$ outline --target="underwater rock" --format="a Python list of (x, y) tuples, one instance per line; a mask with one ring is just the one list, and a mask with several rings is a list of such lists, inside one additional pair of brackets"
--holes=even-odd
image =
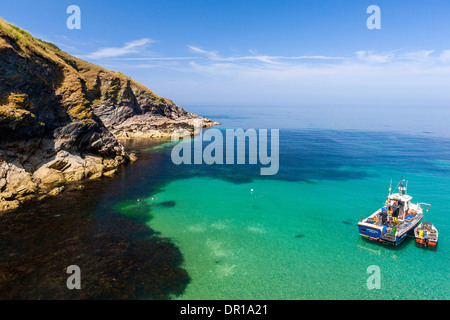
[[(168, 240), (159, 236), (145, 224), (136, 219), (131, 218), (112, 212), (104, 212), (100, 217), (91, 212), (97, 200), (95, 196), (91, 196), (90, 186), (80, 194), (61, 193), (64, 201), (53, 201), (49, 198), (36, 202), (28, 202), (18, 211), (0, 216), (0, 289), (0, 299), (120, 299), (168, 299), (183, 292), (190, 280), (188, 274), (181, 266), (183, 259), (179, 249)], [(65, 272), (69, 265), (78, 265), (81, 271), (81, 290), (69, 290), (65, 284), (70, 275)]]
[(166, 208), (176, 207), (174, 206), (176, 206), (176, 202), (174, 201), (167, 201), (159, 203), (156, 205), (162, 207)]

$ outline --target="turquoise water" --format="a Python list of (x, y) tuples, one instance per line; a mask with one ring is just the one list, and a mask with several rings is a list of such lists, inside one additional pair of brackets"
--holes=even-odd
[[(345, 115), (309, 110), (308, 117), (277, 112), (277, 109), (225, 108), (194, 108), (194, 112), (210, 117), (223, 124), (221, 128), (280, 128), (280, 170), (276, 176), (259, 176), (259, 165), (173, 165), (170, 160), (171, 143), (141, 151), (156, 160), (140, 167), (140, 176), (120, 199), (105, 199), (102, 206), (113, 204), (122, 214), (147, 218), (146, 223), (176, 244), (184, 257), (184, 267), (192, 280), (179, 299), (449, 299), (450, 233), (449, 213), (450, 187), (450, 139), (437, 118), (435, 128), (416, 112), (417, 118), (409, 118), (411, 126), (393, 127), (382, 121), (360, 121), (345, 119)], [(409, 180), (408, 193), (414, 197), (413, 201), (431, 203), (430, 213), (425, 213), (425, 219), (433, 222), (441, 233), (436, 251), (417, 247), (412, 237), (397, 247), (375, 243), (358, 236), (357, 223), (362, 215), (366, 216), (377, 210), (386, 199), (390, 178), (397, 182), (403, 174)], [(381, 289), (369, 290), (367, 286), (367, 267), (377, 265), (381, 273)]]

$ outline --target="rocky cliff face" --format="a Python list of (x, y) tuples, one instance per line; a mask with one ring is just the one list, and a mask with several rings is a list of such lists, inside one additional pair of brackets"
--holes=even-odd
[(25, 200), (61, 192), (64, 183), (81, 180), (98, 178), (104, 175), (112, 175), (118, 166), (131, 161), (119, 140), (138, 137), (151, 138), (168, 137), (175, 129), (184, 128), (192, 131), (194, 122), (202, 121), (205, 127), (215, 124), (208, 119), (189, 113), (169, 100), (158, 96), (148, 89), (119, 72), (113, 72), (68, 55), (52, 44), (34, 38), (26, 32), (0, 19), (0, 212), (16, 208)]

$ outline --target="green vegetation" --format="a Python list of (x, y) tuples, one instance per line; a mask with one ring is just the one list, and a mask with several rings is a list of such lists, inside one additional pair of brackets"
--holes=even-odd
[(0, 123), (2, 123), (21, 122), (26, 120), (30, 120), (34, 121), (36, 118), (34, 114), (28, 111), (23, 109), (19, 109), (12, 107), (8, 105), (2, 105), (4, 106), (0, 106)]
[[(119, 72), (110, 71), (101, 67), (74, 57), (62, 51), (56, 45), (35, 38), (28, 32), (7, 22), (0, 18), (0, 50), (5, 48), (16, 51), (15, 60), (8, 65), (9, 75), (0, 85), (3, 92), (8, 92), (7, 96), (0, 97), (0, 105), (9, 106), (8, 110), (3, 109), (2, 119), (13, 119), (26, 114), (16, 114), (10, 110), (15, 109), (23, 109), (35, 113), (39, 119), (52, 119), (56, 115), (59, 121), (68, 117), (77, 121), (94, 120), (95, 116), (92, 108), (100, 104), (116, 104), (124, 99), (132, 101), (146, 96), (151, 103), (155, 105), (170, 103), (171, 101), (158, 96), (144, 86)], [(54, 88), (54, 94), (59, 97), (58, 102), (61, 108), (56, 113), (48, 108), (46, 102), (50, 105), (55, 103), (49, 95), (45, 97), (40, 96), (42, 87)], [(32, 101), (40, 101), (40, 105), (33, 106), (26, 94), (14, 91), (20, 88), (15, 85), (19, 83), (22, 91), (26, 83), (26, 93), (32, 96)], [(44, 69), (49, 70), (50, 76), (43, 76), (40, 72)], [(53, 112), (49, 117), (47, 112)]]
[(32, 37), (31, 34), (24, 30), (14, 25), (10, 24), (11, 28), (12, 28), (18, 32), (26, 36), (31, 37)]
[(40, 39), (36, 39), (39, 41), (46, 47), (49, 47), (56, 51), (62, 51), (58, 48), (60, 47), (58, 47), (52, 43), (44, 41)]

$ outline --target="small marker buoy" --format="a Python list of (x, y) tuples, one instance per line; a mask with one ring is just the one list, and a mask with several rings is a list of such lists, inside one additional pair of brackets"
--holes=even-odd
[(137, 201), (138, 202), (141, 200), (138, 198)]
[(255, 191), (253, 190), (255, 189), (251, 189), (251, 192)]

